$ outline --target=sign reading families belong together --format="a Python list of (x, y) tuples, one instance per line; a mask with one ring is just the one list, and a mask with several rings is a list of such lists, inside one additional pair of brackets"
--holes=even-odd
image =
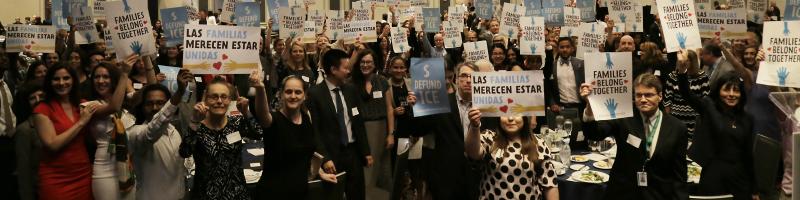
[(800, 64), (800, 33), (800, 21), (769, 21), (764, 23), (764, 35), (763, 46), (765, 53), (765, 60), (759, 66), (759, 70), (757, 79), (757, 83), (767, 85), (785, 87), (800, 87), (800, 70), (796, 70)]
[(260, 28), (254, 27), (238, 27), (224, 26), (202, 25), (192, 25), (188, 24), (185, 26), (183, 67), (190, 70), (196, 74), (248, 74), (253, 70), (257, 69), (260, 61), (259, 54)]
[(122, 60), (128, 56), (133, 54), (146, 55), (152, 55), (156, 53), (155, 40), (153, 36), (152, 27), (147, 9), (146, 1), (123, 0), (121, 1), (106, 1), (104, 7), (108, 10), (120, 11), (118, 12), (107, 12), (108, 26), (111, 31), (112, 37), (114, 41), (117, 59)]
[(588, 98), (589, 104), (591, 105), (594, 118), (599, 121), (630, 117), (633, 117), (632, 104), (632, 56), (630, 52), (600, 52), (598, 53), (587, 53), (585, 56), (585, 74), (586, 82), (593, 84), (593, 90)]
[(681, 49), (691, 49), (702, 48), (702, 46), (697, 23), (697, 17), (695, 12), (694, 3), (692, 0), (657, 0), (657, 6), (663, 32), (663, 36), (666, 44), (667, 52), (676, 52)]

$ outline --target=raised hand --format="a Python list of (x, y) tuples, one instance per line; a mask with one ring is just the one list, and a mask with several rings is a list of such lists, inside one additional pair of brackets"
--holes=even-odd
[(681, 49), (685, 49), (686, 47), (686, 41), (687, 37), (683, 33), (679, 32), (676, 33), (676, 38), (678, 42)]
[(133, 41), (135, 42), (132, 42), (130, 46), (129, 46), (134, 53), (137, 54), (141, 54), (142, 47), (143, 47), (141, 43), (137, 41)]
[(245, 98), (247, 97), (239, 96), (236, 103), (237, 108), (245, 117), (249, 117), (249, 99)]
[(780, 67), (777, 71), (777, 75), (779, 79), (779, 85), (784, 86), (785, 86), (786, 82), (786, 78), (788, 77), (789, 73), (786, 67)]
[(263, 82), (264, 77), (263, 76), (263, 72), (260, 70), (253, 70), (250, 75), (249, 80), (250, 86), (256, 88), (261, 88), (265, 87), (264, 83)]
[(89, 103), (80, 110), (80, 118), (78, 122), (81, 124), (87, 124), (92, 117), (95, 112), (96, 112), (98, 104), (96, 103)]
[(119, 66), (121, 71), (127, 73), (131, 71), (133, 66), (140, 60), (140, 58), (138, 54), (132, 54), (127, 57), (126, 57), (124, 62), (122, 62), (118, 63)]
[(582, 83), (580, 87), (580, 95), (584, 100), (588, 100), (588, 95), (589, 97), (593, 88), (593, 86), (589, 83)]
[(408, 104), (408, 105), (413, 107), (415, 105), (416, 101), (416, 97), (414, 93), (415, 92), (409, 91), (408, 94), (407, 98), (406, 96), (406, 101)]
[(605, 103), (604, 103), (608, 111), (611, 116), (611, 118), (616, 118), (616, 112), (615, 112), (617, 108), (618, 104), (613, 98), (608, 98), (610, 99), (607, 99)]
[(189, 82), (191, 82), (193, 78), (193, 75), (189, 70), (185, 69), (181, 69), (177, 75), (177, 79), (178, 89), (180, 91), (184, 91), (187, 87)]
[(207, 115), (209, 108), (203, 103), (205, 102), (200, 102), (195, 105), (193, 109), (194, 109), (193, 121), (196, 122), (198, 122), (204, 120)]
[(479, 109), (476, 107), (472, 107), (468, 112), (468, 117), (470, 121), (470, 126), (474, 127), (478, 127), (480, 124), (481, 113)]

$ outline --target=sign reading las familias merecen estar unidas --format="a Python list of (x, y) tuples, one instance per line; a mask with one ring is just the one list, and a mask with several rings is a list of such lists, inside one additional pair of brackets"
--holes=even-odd
[(259, 49), (260, 31), (259, 27), (212, 26), (211, 26), (186, 24), (184, 32), (184, 43), (183, 68), (191, 70), (194, 74), (249, 74), (254, 70), (259, 68)]
[(6, 48), (8, 52), (18, 52), (29, 51), (39, 53), (55, 53), (55, 47), (56, 27), (52, 26), (21, 25), (13, 24), (8, 26), (8, 30), (6, 44)]
[(542, 70), (535, 70), (533, 71), (511, 71), (489, 72), (474, 72), (471, 77), (472, 79), (472, 101), (474, 106), (481, 110), (482, 116), (496, 117), (503, 116), (519, 115), (528, 116), (544, 116), (544, 78)]

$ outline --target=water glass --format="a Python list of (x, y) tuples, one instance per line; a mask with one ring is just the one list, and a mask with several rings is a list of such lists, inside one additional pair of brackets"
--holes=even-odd
[(566, 131), (567, 135), (571, 135), (573, 127), (573, 123), (572, 123), (571, 119), (566, 119), (564, 122), (564, 130)]
[(564, 116), (560, 115), (559, 115), (557, 116), (556, 116), (555, 120), (556, 124), (556, 128), (558, 129), (562, 129), (564, 121), (565, 121)]

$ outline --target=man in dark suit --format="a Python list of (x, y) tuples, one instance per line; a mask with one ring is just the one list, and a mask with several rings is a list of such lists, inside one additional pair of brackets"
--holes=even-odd
[(343, 50), (331, 49), (323, 57), (323, 68), (327, 76), (324, 83), (313, 86), (309, 89), (308, 107), (312, 116), (314, 130), (319, 133), (328, 153), (325, 159), (332, 159), (337, 167), (327, 165), (323, 166), (328, 173), (346, 172), (344, 183), (338, 183), (344, 185), (347, 200), (365, 200), (364, 166), (371, 167), (373, 161), (366, 138), (366, 128), (357, 108), (360, 104), (356, 89), (351, 85), (344, 83), (350, 72), (349, 56)]
[[(579, 113), (583, 112), (584, 104), (579, 95), (579, 85), (584, 82), (584, 61), (575, 57), (575, 43), (570, 37), (561, 37), (558, 42), (556, 58), (554, 62), (550, 65), (545, 65), (553, 68), (544, 70), (551, 73), (545, 75), (549, 86), (547, 93), (546, 100), (550, 108), (548, 116), (559, 115), (562, 109), (570, 109), (575, 110)], [(588, 149), (588, 145), (586, 141), (578, 141), (579, 138), (577, 133), (579, 129), (572, 129), (570, 147), (573, 149)], [(564, 116), (568, 119), (572, 119), (574, 125), (578, 127), (581, 125), (579, 116)], [(554, 124), (550, 124), (550, 128), (554, 128)]]
[[(608, 136), (613, 136), (617, 142), (617, 156), (611, 172), (610, 179), (604, 199), (611, 200), (625, 200), (688, 199), (687, 182), (687, 127), (676, 118), (659, 110), (659, 104), (662, 98), (662, 87), (658, 78), (651, 74), (644, 74), (634, 79), (635, 106), (634, 117), (600, 122), (594, 121), (592, 115), (592, 106), (587, 104), (584, 114), (584, 129), (588, 138), (595, 140), (600, 140)], [(585, 99), (589, 96), (592, 90), (592, 84), (584, 83), (581, 87), (581, 96)]]

